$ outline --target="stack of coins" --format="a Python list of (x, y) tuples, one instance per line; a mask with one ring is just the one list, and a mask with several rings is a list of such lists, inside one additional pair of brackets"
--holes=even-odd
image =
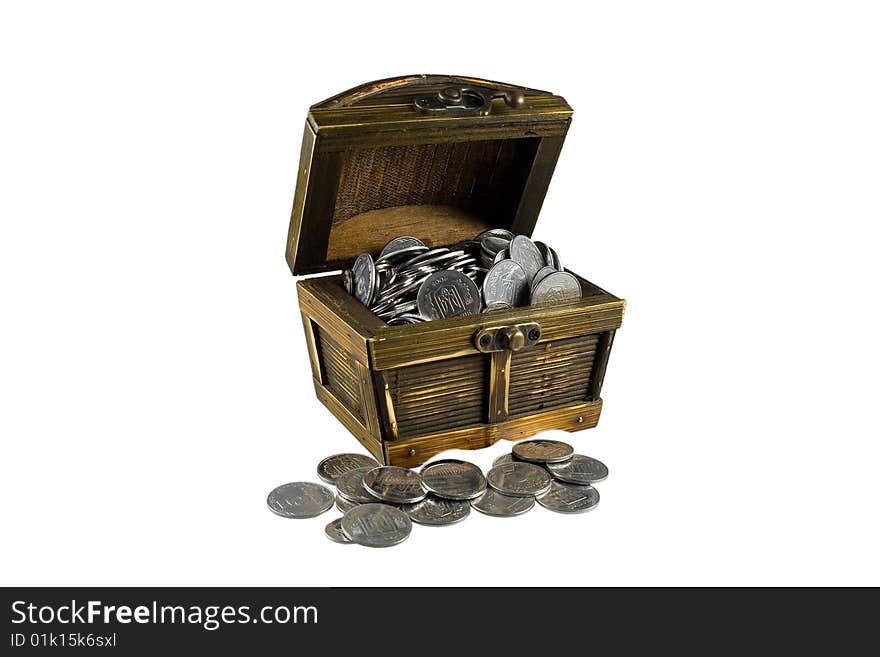
[(499, 517), (518, 516), (532, 509), (536, 502), (545, 508), (560, 513), (577, 513), (592, 510), (599, 503), (599, 492), (591, 485), (607, 478), (608, 468), (596, 459), (576, 454), (569, 444), (555, 440), (535, 439), (516, 444), (511, 453), (499, 457), (485, 476), (475, 464), (446, 458), (426, 464), (419, 472), (401, 467), (383, 466), (367, 455), (340, 454), (327, 457), (318, 466), (318, 477), (337, 488), (336, 495), (327, 487), (312, 482), (296, 482), (279, 486), (268, 495), (267, 504), (275, 514), (288, 518), (308, 518), (320, 515), (335, 505), (344, 515), (325, 526), (325, 535), (336, 543), (354, 543), (370, 547), (387, 547), (401, 543), (409, 537), (413, 522), (429, 526), (451, 525), (467, 518), (472, 507), (483, 514)]
[(431, 249), (415, 237), (403, 236), (390, 240), (376, 260), (367, 252), (356, 257), (351, 270), (343, 271), (343, 283), (347, 291), (389, 325), (401, 325), (523, 306), (560, 302), (580, 298), (582, 292), (580, 284), (573, 275), (563, 270), (557, 252), (541, 242), (533, 242), (525, 235), (515, 235), (506, 229), (490, 229), (469, 240), (452, 246)]

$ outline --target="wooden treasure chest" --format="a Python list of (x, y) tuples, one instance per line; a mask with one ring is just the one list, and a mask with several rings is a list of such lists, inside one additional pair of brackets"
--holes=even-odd
[[(295, 276), (349, 269), (359, 253), (378, 255), (389, 240), (404, 235), (418, 237), (428, 248), (457, 244), (491, 228), (504, 228), (517, 235), (531, 236), (573, 114), (564, 98), (547, 92), (473, 78), (416, 74), (362, 85), (312, 106), (306, 122), (286, 252), (287, 263)], [(299, 279), (297, 289), (317, 396), (375, 458), (384, 464), (414, 467), (445, 450), (483, 448), (501, 439), (520, 440), (549, 429), (576, 431), (596, 426), (602, 406), (601, 389), (615, 330), (621, 325), (625, 302), (572, 272), (581, 287), (581, 298), (560, 303), (519, 307), (403, 325), (389, 325), (349, 293), (340, 273)]]

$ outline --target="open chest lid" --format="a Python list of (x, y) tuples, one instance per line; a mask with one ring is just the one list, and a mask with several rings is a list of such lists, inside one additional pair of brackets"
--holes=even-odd
[(563, 98), (546, 92), (480, 79), (439, 75), (415, 75), (382, 80), (362, 85), (312, 106), (306, 122), (286, 253), (287, 261), (294, 275), (347, 268), (359, 253), (377, 254), (390, 239), (403, 235), (414, 235), (430, 246), (448, 245), (470, 238), (489, 227), (504, 227), (520, 235), (532, 233), (571, 119), (572, 110)]

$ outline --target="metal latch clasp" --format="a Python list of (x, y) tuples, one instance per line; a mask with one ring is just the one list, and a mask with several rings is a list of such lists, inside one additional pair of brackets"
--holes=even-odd
[(479, 351), (491, 354), (488, 419), (490, 423), (504, 422), (510, 415), (510, 379), (514, 353), (528, 346), (534, 345), (541, 337), (541, 327), (535, 323), (524, 323), (522, 324), (480, 328), (474, 335), (474, 344)]
[(516, 89), (500, 89), (474, 85), (458, 87), (451, 86), (442, 89), (434, 95), (417, 98), (414, 102), (415, 107), (424, 114), (469, 115), (488, 115), (492, 110), (492, 99), (501, 97), (508, 106), (515, 109), (523, 107), (526, 98), (522, 90)]
[(476, 348), (483, 353), (489, 353), (501, 351), (516, 351), (534, 344), (541, 338), (541, 329), (537, 323), (526, 323), (515, 325), (480, 328), (474, 336), (474, 343)]

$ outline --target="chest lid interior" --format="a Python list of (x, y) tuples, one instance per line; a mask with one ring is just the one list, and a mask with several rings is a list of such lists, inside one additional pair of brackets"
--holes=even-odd
[(473, 78), (439, 75), (416, 75), (386, 79), (359, 86), (312, 106), (306, 122), (286, 253), (287, 261), (294, 275), (347, 268), (359, 253), (377, 254), (390, 239), (402, 235), (414, 235), (430, 246), (448, 245), (470, 238), (489, 227), (505, 227), (520, 235), (532, 233), (571, 119), (572, 110), (563, 98), (544, 91)]

